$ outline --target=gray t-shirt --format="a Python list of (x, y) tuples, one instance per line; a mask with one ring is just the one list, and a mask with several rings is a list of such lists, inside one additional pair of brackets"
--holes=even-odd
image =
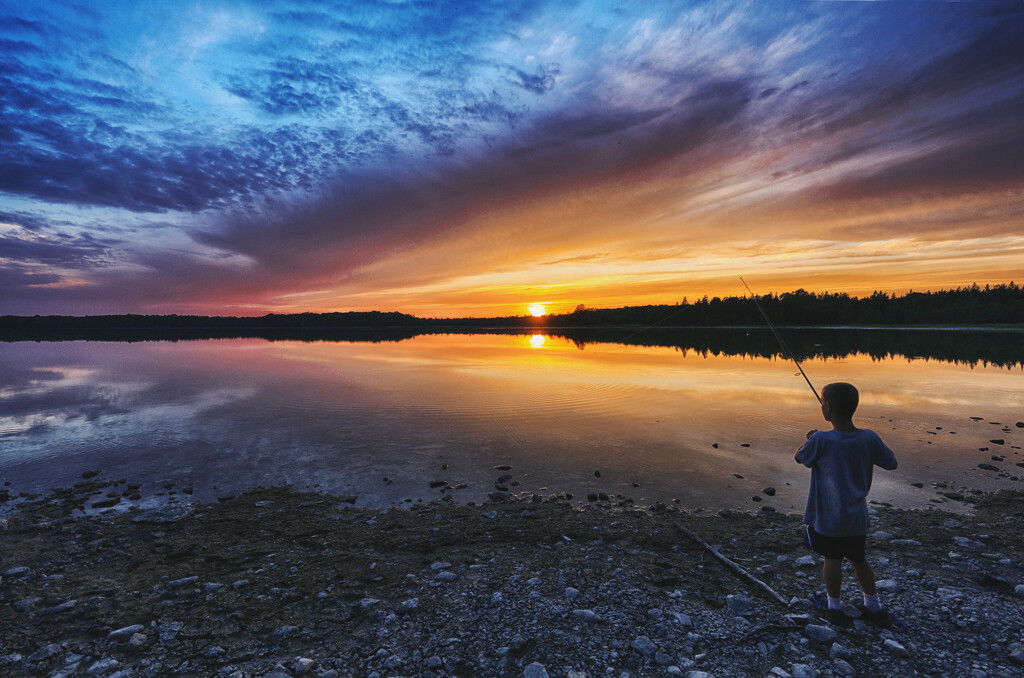
[(811, 526), (816, 533), (832, 537), (865, 535), (869, 526), (866, 498), (871, 485), (874, 464), (889, 471), (897, 468), (897, 461), (894, 454), (872, 430), (859, 429), (851, 432), (818, 431), (797, 451), (796, 460), (812, 470), (809, 493), (803, 522)]

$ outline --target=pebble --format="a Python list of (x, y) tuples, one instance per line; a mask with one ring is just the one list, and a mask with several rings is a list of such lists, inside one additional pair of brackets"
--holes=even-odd
[(419, 598), (412, 598), (402, 602), (399, 607), (399, 612), (407, 613), (417, 609), (419, 605)]
[(962, 592), (956, 589), (945, 587), (938, 587), (935, 592), (937, 597), (944, 601), (951, 601), (957, 599), (961, 599), (963, 596)]
[(120, 662), (113, 658), (101, 658), (92, 664), (86, 671), (86, 675), (105, 675), (119, 668), (120, 666)]
[(134, 634), (142, 632), (145, 628), (142, 624), (136, 624), (120, 628), (110, 632), (107, 636), (107, 640), (120, 641), (129, 640)]
[(837, 642), (834, 642), (830, 649), (830, 657), (834, 659), (850, 659), (853, 655), (853, 651)]
[(833, 668), (835, 673), (846, 678), (851, 678), (856, 675), (856, 671), (852, 665), (843, 659), (838, 658), (833, 660)]
[(889, 593), (895, 593), (898, 589), (898, 585), (896, 581), (891, 579), (884, 579), (876, 581), (876, 586), (877, 590)]
[(639, 636), (630, 643), (631, 648), (642, 655), (649, 657), (653, 655), (657, 650), (657, 646), (646, 636)]
[(61, 647), (54, 643), (50, 643), (39, 649), (28, 657), (27, 660), (30, 663), (40, 662), (50, 658), (57, 654), (61, 651)]
[(909, 651), (901, 644), (890, 638), (886, 638), (882, 645), (888, 650), (900, 656), (905, 657), (910, 655)]
[(567, 587), (564, 592), (566, 597), (570, 600), (575, 600), (581, 592), (577, 589), (572, 587)]
[(798, 663), (794, 663), (791, 668), (791, 671), (793, 678), (816, 678), (819, 674), (817, 670), (806, 664)]
[(533, 662), (525, 667), (523, 673), (523, 678), (549, 678), (549, 675), (544, 665), (537, 662)]
[(729, 594), (726, 599), (726, 607), (734, 616), (744, 616), (752, 612), (755, 603), (747, 596), (740, 594), (735, 595)]
[(1019, 584), (1017, 585), (1016, 585), (1014, 590), (1015, 594), (1019, 597), (1024, 598), (1024, 584)]
[(879, 541), (889, 541), (894, 539), (895, 535), (885, 531), (880, 531), (873, 532), (872, 538)]
[(838, 637), (837, 631), (827, 626), (808, 624), (804, 629), (804, 634), (809, 638), (821, 644), (829, 644), (834, 642)]
[(984, 547), (983, 543), (961, 536), (956, 536), (952, 538), (958, 547), (970, 550), (977, 550)]
[(294, 676), (299, 677), (304, 676), (310, 672), (315, 667), (316, 663), (313, 659), (307, 658), (300, 658), (296, 661), (296, 665), (294, 671)]
[(588, 623), (599, 623), (604, 620), (592, 610), (588, 609), (578, 609), (572, 611), (573, 618)]
[(449, 570), (444, 570), (439, 572), (435, 575), (433, 579), (440, 582), (452, 582), (457, 580), (458, 576), (456, 573)]
[(795, 567), (812, 567), (816, 565), (816, 562), (814, 557), (810, 555), (801, 556), (795, 560)]

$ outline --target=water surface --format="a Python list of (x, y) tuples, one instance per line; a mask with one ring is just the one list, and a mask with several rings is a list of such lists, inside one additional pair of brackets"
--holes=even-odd
[[(642, 504), (677, 499), (687, 507), (802, 508), (808, 475), (791, 457), (809, 429), (824, 427), (816, 400), (792, 363), (778, 356), (685, 348), (687, 341), (665, 346), (573, 341), (564, 337), (522, 334), (438, 334), (393, 341), (300, 342), (247, 339), (129, 343), (96, 342), (12, 343), (0, 345), (0, 475), (17, 492), (73, 484), (87, 468), (143, 484), (149, 497), (167, 481), (195, 488), (196, 498), (211, 498), (251, 486), (285, 483), (359, 495), (361, 504), (382, 504), (439, 497), (435, 479), (468, 486), (451, 492), (460, 501), (483, 499), (494, 487), (495, 465), (511, 464), (518, 491), (623, 494)], [(877, 472), (873, 499), (918, 507), (940, 498), (932, 483), (985, 490), (1022, 485), (1013, 479), (977, 469), (978, 463), (991, 463), (1013, 476), (1024, 475), (1019, 447), (1024, 441), (1024, 385), (1020, 363), (995, 364), (822, 348), (802, 364), (816, 386), (847, 380), (862, 388), (858, 424), (878, 431), (900, 458), (898, 472)], [(773, 498), (761, 493), (768, 485), (778, 490)]]

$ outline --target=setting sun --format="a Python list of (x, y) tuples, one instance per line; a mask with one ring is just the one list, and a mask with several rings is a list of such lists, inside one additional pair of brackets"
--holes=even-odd
[(535, 317), (539, 317), (545, 315), (547, 311), (545, 305), (537, 303), (538, 304), (531, 304), (528, 309), (531, 315)]

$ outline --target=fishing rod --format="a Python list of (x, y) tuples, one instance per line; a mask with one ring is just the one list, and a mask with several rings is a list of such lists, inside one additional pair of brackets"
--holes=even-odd
[(799, 371), (811, 389), (820, 405), (821, 403), (821, 397), (811, 383), (799, 362), (789, 349), (785, 342), (775, 327), (762, 307), (757, 297), (752, 291), (741, 275), (740, 277), (741, 281), (749, 292), (754, 303), (783, 349), (785, 353), (796, 365)]

